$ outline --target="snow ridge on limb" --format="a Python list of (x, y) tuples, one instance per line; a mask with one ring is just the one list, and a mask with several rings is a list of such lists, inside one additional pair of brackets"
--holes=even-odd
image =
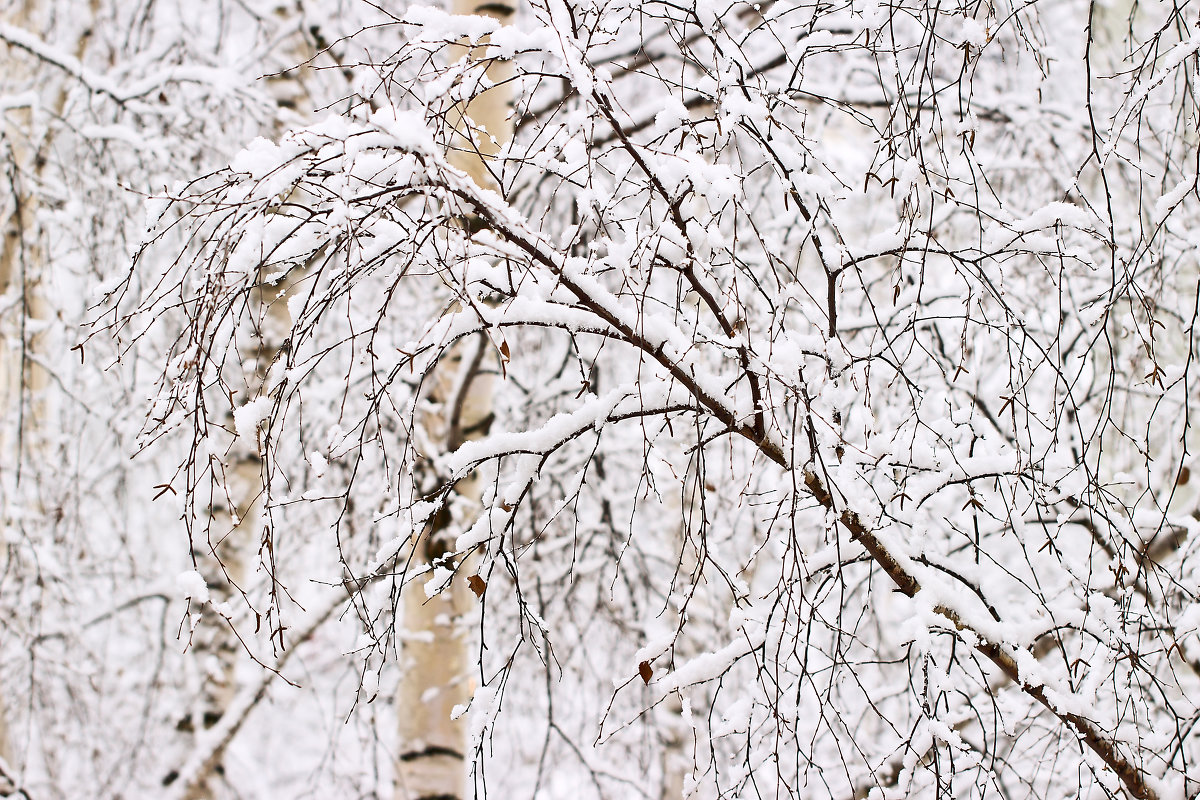
[[(231, 89), (239, 87), (243, 81), (242, 77), (232, 71), (193, 65), (170, 67), (130, 84), (121, 84), (104, 75), (88, 68), (70, 53), (54, 47), (26, 29), (10, 24), (0, 23), (0, 41), (26, 51), (45, 63), (53, 65), (84, 85), (90, 92), (107, 97), (120, 105), (126, 105), (152, 94), (168, 84), (184, 82)], [(147, 104), (143, 110), (153, 110), (153, 106)]]
[[(665, 323), (650, 325), (627, 311), (618, 300), (567, 260), (546, 247), (546, 242), (511, 216), (490, 197), (477, 195), (465, 182), (454, 181), (449, 188), (464, 201), (495, 231), (524, 250), (528, 257), (551, 272), (578, 301), (619, 332), (622, 338), (659, 363), (694, 397), (698, 405), (736, 433), (755, 443), (764, 456), (786, 471), (798, 469), (787, 455), (784, 441), (771, 429), (759, 430), (725, 401), (713, 383), (700, 376), (682, 360), (686, 351), (675, 344), (683, 335)], [(1133, 797), (1143, 800), (1159, 800), (1159, 794), (1146, 774), (1123, 753), (1118, 742), (1080, 714), (1060, 710), (1041, 686), (1027, 680), (1013, 655), (1001, 644), (990, 641), (965, 621), (963, 614), (943, 599), (933, 610), (959, 630), (974, 634), (975, 647), (1027, 694), (1060, 719), (1112, 770)], [(810, 494), (846, 528), (852, 539), (860, 543), (901, 591), (913, 598), (923, 589), (913, 565), (902, 549), (891, 547), (848, 506), (837, 502), (813, 468), (803, 467), (803, 481)]]

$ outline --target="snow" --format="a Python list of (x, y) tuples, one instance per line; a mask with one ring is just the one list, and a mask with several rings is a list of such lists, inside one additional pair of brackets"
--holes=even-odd
[(259, 426), (269, 418), (273, 405), (272, 400), (268, 397), (260, 396), (249, 401), (240, 407), (234, 410), (234, 426), (237, 436), (256, 440)]
[(427, 598), (432, 598), (448, 586), (453, 576), (453, 571), (443, 566), (438, 566), (433, 569), (430, 578), (424, 582), (424, 593)]
[(982, 23), (971, 17), (963, 17), (961, 24), (961, 40), (965, 43), (977, 49), (983, 48), (989, 42), (989, 37), (986, 29)]
[(473, 44), (497, 30), (501, 25), (495, 19), (485, 16), (453, 15), (435, 7), (416, 5), (406, 7), (401, 20), (404, 24), (421, 28), (420, 37), (425, 41), (453, 41), (465, 37)]
[(274, 142), (263, 137), (258, 137), (232, 159), (230, 168), (237, 172), (242, 172), (247, 174), (255, 180), (260, 180), (281, 166), (284, 160), (279, 146)]
[(188, 570), (179, 574), (176, 578), (176, 586), (183, 598), (192, 600), (198, 604), (208, 603), (210, 595), (206, 580), (196, 570)]
[(425, 123), (424, 117), (419, 113), (391, 108), (384, 108), (371, 113), (370, 122), (389, 135), (394, 145), (405, 150), (418, 153), (432, 153), (435, 149), (432, 137)]
[(663, 677), (651, 682), (657, 693), (662, 696), (681, 688), (716, 679), (727, 671), (740, 659), (744, 657), (763, 644), (765, 633), (760, 629), (755, 635), (745, 634), (741, 635), (716, 651), (695, 657)]
[(1094, 226), (1094, 219), (1087, 210), (1075, 204), (1064, 202), (1051, 202), (1024, 218), (1011, 223), (1012, 229), (1018, 232), (1024, 233), (1051, 227), (1056, 223), (1060, 223), (1082, 229), (1086, 229)]
[(1173, 188), (1159, 198), (1155, 203), (1152, 215), (1154, 225), (1162, 224), (1179, 203), (1191, 192), (1196, 189), (1197, 183), (1195, 177), (1183, 179)]
[[(409, 697), (443, 698), (449, 682), (475, 694), (453, 709), (469, 732), (459, 748), (497, 796), (621, 796), (628, 764), (651, 764), (639, 792), (684, 784), (698, 797), (744, 794), (784, 773), (833, 797), (1003, 791), (998, 757), (1035, 797), (1124, 792), (1111, 766), (1081, 745), (1109, 742), (1166, 797), (1182, 796), (1200, 745), (1181, 732), (1199, 697), (1194, 505), (1194, 336), (1200, 208), (1194, 201), (1194, 138), (1178, 108), (1200, 40), (1139, 6), (1145, 42), (1097, 36), (1084, 73), (1084, 6), (1054, 4), (999, 17), (896, 13), (886, 5), (538, 4), (522, 9), (513, 23), (406, 6), (399, 21), (367, 3), (319, 19), (329, 51), (304, 53), (295, 10), (256, 16), (235, 3), (220, 20), (184, 4), (148, 4), (140, 22), (118, 3), (92, 19), (62, 0), (46, 0), (46, 14), (0, 30), (14, 62), (0, 89), (13, 146), (0, 153), (19, 191), (23, 281), (0, 296), (0, 341), (18, 344), (35, 392), (12, 398), (3, 435), (20, 470), (3, 470), (5, 678), (31, 698), (0, 713), (30, 796), (88, 796), (97, 770), (122, 797), (180, 796), (219, 762), (232, 793), (391, 796), (404, 775), (393, 700), (408, 643), (423, 642), (445, 653), (445, 682), (404, 687)], [(477, 187), (454, 150), (464, 101), (486, 86), (519, 126), (512, 140), (495, 119), (497, 186)], [(445, 424), (459, 398), (495, 414), (450, 453)], [(449, 589), (464, 600), (436, 633), (402, 611)], [(413, 551), (434, 521), (454, 550), (430, 564)], [(264, 320), (280, 351), (238, 361)], [(195, 726), (204, 693), (223, 695), (216, 726)], [(997, 651), (1017, 664), (1015, 682), (987, 663)], [(477, 383), (457, 356), (482, 352)], [(85, 363), (62, 352), (86, 335)], [(293, 109), (277, 102), (280, 87), (303, 97)]]

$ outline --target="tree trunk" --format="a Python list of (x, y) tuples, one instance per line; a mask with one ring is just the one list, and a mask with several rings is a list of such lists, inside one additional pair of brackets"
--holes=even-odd
[[(44, 414), (42, 393), (48, 378), (45, 368), (35, 357), (43, 340), (38, 323), (47, 318), (46, 305), (40, 289), (44, 261), (37, 224), (37, 185), (44, 163), (37, 154), (47, 143), (37, 143), (33, 106), (26, 104), (3, 111), (3, 136), (0, 142), (5, 197), (0, 207), (8, 210), (0, 224), (0, 296), (16, 295), (17, 300), (0, 319), (0, 413), (5, 414), (0, 428), (0, 461), (7, 469), (2, 489), (5, 505), (5, 520), (9, 519), (7, 505), (21, 502), (17, 494), (28, 456), (35, 451), (40, 419)], [(6, 86), (15, 92), (37, 85), (37, 64), (16, 48), (0, 43), (0, 60)], [(26, 3), (0, 18), (2, 22), (26, 29), (36, 24), (33, 3)], [(51, 101), (50, 114), (60, 113), (65, 93), (60, 91), (56, 102)]]
[[(37, 520), (43, 517), (38, 474), (56, 462), (45, 443), (47, 411), (46, 325), (54, 318), (41, 287), (48, 265), (38, 221), (38, 190), (46, 167), (53, 129), (49, 127), (41, 140), (32, 102), (0, 111), (0, 190), (8, 193), (0, 202), (0, 296), (17, 298), (4, 310), (0, 307), (0, 531), (9, 542), (8, 526), (20, 527), (22, 540), (29, 535), (17, 518)], [(35, 91), (45, 95), (43, 113), (52, 120), (61, 117), (67, 94), (61, 76), (45, 84), (38, 60), (12, 46), (0, 42), (0, 93)], [(4, 705), (4, 675), (0, 677), (0, 793), (20, 790), (20, 761), (13, 749), (11, 710)], [(42, 25), (37, 0), (27, 0), (0, 14), (0, 22), (40, 34)], [(86, 31), (77, 42), (72, 55), (82, 60), (88, 39)], [(98, 0), (92, 0), (82, 12), (94, 15)]]
[[(467, 571), (461, 565), (447, 589), (428, 598), (421, 579), (407, 589), (404, 596), (403, 673), (397, 696), (400, 745), (396, 797), (400, 800), (462, 800), (465, 796), (467, 746), (463, 715), (451, 720), (452, 710), (469, 702), (473, 686), (466, 669), (469, 662), (469, 633), (460, 623), (474, 601), (466, 585)], [(451, 452), (464, 442), (485, 435), (492, 416), (492, 387), (498, 368), (489, 340), (478, 336), (458, 344), (436, 368), (429, 396), (437, 410), (422, 421), (428, 441), (437, 442), (444, 452)], [(472, 99), (457, 125), (460, 134), (448, 159), (483, 188), (498, 189), (488, 161), (512, 138), (511, 93), (505, 80), (512, 75), (511, 65), (496, 61), (487, 67), (486, 76), (495, 86)], [(453, 547), (451, 512), (440, 514), (416, 542), (413, 565), (429, 565)], [(479, 480), (468, 478), (456, 484), (450, 504), (464, 520), (471, 518), (481, 505)], [(476, 0), (456, 0), (453, 11), (458, 14), (487, 15), (506, 23), (515, 11), (509, 4)], [(484, 48), (462, 48), (464, 58), (484, 58)]]
[[(199, 702), (191, 715), (179, 724), (198, 738), (220, 722), (239, 692), (236, 672), (242, 645), (224, 611), (237, 607), (254, 559), (262, 544), (264, 486), (262, 470), (263, 426), (242, 421), (243, 431), (233, 407), (224, 426), (236, 434), (223, 464), (213, 459), (212, 497), (207, 528), (192, 535), (192, 558), (207, 585), (211, 601), (204, 604), (192, 640), (192, 655), (202, 672)], [(251, 347), (238, 349), (242, 359), (241, 375), (232, 377), (231, 389), (243, 384), (230, 399), (236, 409), (254, 402), (270, 403), (269, 373), (291, 331), (292, 320), (287, 307), (286, 293), (304, 269), (300, 268), (270, 284), (263, 273), (246, 306), (253, 316), (245, 326), (251, 338)], [(282, 134), (282, 118), (290, 115), (311, 116), (311, 104), (303, 79), (311, 75), (311, 67), (303, 65), (271, 77), (267, 84), (281, 112), (274, 135)], [(188, 800), (209, 800), (217, 796), (215, 788), (223, 780), (224, 770), (219, 756), (185, 779), (191, 781), (182, 794)], [(294, 64), (305, 64), (312, 55), (309, 42), (297, 32), (283, 57)]]
[[(180, 727), (198, 733), (219, 723), (238, 691), (236, 675), (240, 645), (223, 610), (236, 606), (260, 539), (263, 485), (261, 470), (261, 430), (257, 422), (251, 426), (232, 415), (227, 425), (238, 433), (223, 467), (214, 460), (214, 495), (206, 535), (193, 534), (192, 556), (206, 582), (211, 600), (202, 608), (201, 619), (193, 634), (192, 652), (203, 673), (198, 709)], [(278, 286), (264, 285), (254, 291), (249, 307), (258, 310), (258, 318), (253, 321), (253, 344), (244, 354), (245, 386), (234, 401), (239, 407), (251, 402), (266, 402), (268, 373), (292, 324), (284, 297), (284, 280)], [(209, 773), (196, 775), (185, 796), (190, 800), (205, 800), (212, 797), (223, 770), (218, 761)]]
[(16, 790), (17, 786), (15, 777), (12, 773), (11, 750), (8, 738), (7, 717), (7, 712), (3, 704), (3, 693), (0, 691), (0, 796), (8, 796)]

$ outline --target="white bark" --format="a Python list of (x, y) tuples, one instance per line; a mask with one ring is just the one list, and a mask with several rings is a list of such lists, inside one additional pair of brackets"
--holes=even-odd
[[(473, 685), (468, 675), (469, 635), (460, 623), (475, 601), (466, 584), (468, 570), (461, 565), (447, 589), (427, 599), (420, 580), (406, 591), (403, 604), (405, 637), (402, 658), (404, 670), (397, 696), (400, 748), (397, 775), (397, 800), (460, 800), (465, 797), (465, 763), (466, 759), (465, 714), (451, 720), (452, 710), (469, 702)], [(438, 410), (423, 420), (427, 439), (449, 453), (464, 442), (484, 435), (492, 415), (493, 384), (498, 367), (491, 343), (477, 336), (458, 345), (436, 370), (430, 395)], [(490, 160), (512, 137), (511, 92), (506, 81), (513, 73), (508, 63), (492, 62), (485, 74), (495, 86), (472, 99), (458, 125), (460, 137), (448, 159), (482, 187), (498, 189)], [(445, 551), (450, 514), (443, 514), (421, 535), (413, 563), (426, 565)], [(456, 0), (454, 13), (492, 16), (503, 22), (510, 18), (514, 8), (503, 3)], [(452, 502), (470, 519), (481, 501), (478, 481), (470, 477), (457, 483)], [(481, 59), (484, 48), (464, 49), (463, 58)]]
[[(49, 419), (46, 391), (51, 376), (46, 367), (45, 325), (53, 316), (42, 289), (49, 269), (38, 219), (38, 190), (47, 162), (45, 155), (51, 146), (52, 128), (40, 140), (34, 105), (26, 102), (0, 112), (0, 184), (8, 194), (0, 203), (0, 210), (8, 209), (0, 220), (0, 297), (17, 299), (0, 307), (0, 535), (8, 541), (7, 529), (18, 516), (42, 516), (37, 474), (54, 460), (43, 444), (44, 429)], [(36, 58), (0, 40), (0, 91), (44, 91)], [(14, 751), (10, 710), (4, 705), (4, 676), (0, 672), (0, 793), (19, 790), (21, 765)], [(41, 23), (37, 0), (27, 0), (0, 11), (0, 24), (36, 31)], [(57, 89), (44, 99), (44, 113), (53, 118), (61, 117), (68, 93), (62, 84), (51, 83)], [(88, 40), (86, 33), (76, 43), (73, 55), (82, 59)], [(94, 16), (98, 0), (94, 0), (80, 11)]]
[(10, 760), (11, 750), (8, 738), (7, 717), (7, 712), (0, 698), (0, 796), (7, 796), (16, 790), (17, 783), (13, 774)]
[[(0, 524), (6, 529), (14, 523), (12, 507), (20, 504), (15, 496), (25, 452), (24, 432), (28, 424), (22, 406), (38, 384), (44, 382), (44, 375), (26, 357), (25, 347), (31, 343), (24, 334), (26, 312), (21, 302), (0, 318), (0, 458), (4, 473), (0, 485)], [(0, 241), (0, 298), (15, 290), (24, 299), (29, 297), (25, 271), (27, 254), (25, 229), (32, 219), (28, 206), (31, 199), (20, 189), (15, 177), (18, 167), (27, 163), (24, 153), (16, 149), (21, 140), (12, 135), (17, 128), (28, 125), (29, 109), (10, 110), (4, 117), (4, 143), (9, 143), (3, 156), (9, 185), (15, 207), (3, 222), (3, 237)], [(0, 674), (0, 762), (4, 765), (0, 778), (0, 793), (6, 794), (16, 788), (15, 761), (9, 735), (8, 710), (3, 703), (3, 674)], [(15, 58), (0, 44), (0, 63), (9, 74), (18, 69)]]
[[(241, 719), (231, 726), (224, 719), (249, 690), (239, 688), (236, 673), (242, 646), (229, 621), (216, 608), (237, 607), (262, 537), (263, 491), (262, 461), (264, 438), (263, 425), (248, 431), (238, 429), (232, 412), (226, 421), (226, 428), (237, 432), (224, 465), (216, 467), (214, 495), (206, 536), (193, 535), (192, 556), (207, 584), (211, 599), (203, 608), (201, 621), (193, 635), (193, 656), (202, 671), (202, 686), (197, 711), (180, 726), (195, 733), (197, 750), (227, 728), (229, 739), (239, 730)], [(246, 327), (254, 343), (242, 353), (242, 387), (232, 400), (236, 407), (269, 398), (268, 374), (278, 359), (293, 322), (287, 307), (287, 291), (298, 278), (292, 273), (281, 280), (267, 282), (263, 274), (247, 305), (255, 316)], [(210, 800), (224, 772), (221, 762), (227, 740), (204, 758), (188, 765), (181, 794), (187, 800)], [(300, 67), (271, 78), (268, 85), (284, 115), (311, 106), (303, 79), (311, 73), (310, 67)], [(285, 57), (300, 65), (310, 57), (308, 43), (296, 34)], [(275, 674), (264, 671), (252, 693), (256, 703)]]
[[(248, 431), (239, 431), (224, 469), (223, 482), (211, 510), (206, 538), (193, 534), (193, 557), (207, 584), (211, 599), (203, 608), (201, 621), (193, 635), (193, 655), (203, 671), (201, 693), (197, 711), (180, 726), (198, 733), (210, 730), (220, 723), (238, 694), (236, 675), (240, 645), (227, 620), (215, 609), (227, 604), (237, 606), (261, 532), (261, 429)], [(244, 357), (245, 384), (242, 395), (233, 401), (240, 405), (264, 396), (268, 372), (278, 356), (291, 322), (281, 286), (265, 286), (255, 291), (250, 308), (259, 308), (259, 317), (254, 322), (254, 343)], [(190, 779), (185, 796), (188, 800), (203, 800), (213, 797), (222, 772), (219, 758), (206, 760)], [(231, 418), (229, 428), (236, 428)]]
[[(0, 159), (4, 173), (2, 180), (8, 195), (0, 206), (9, 210), (0, 224), (0, 297), (14, 296), (17, 300), (0, 317), (0, 409), (4, 415), (0, 431), (0, 459), (12, 473), (2, 486), (6, 507), (20, 477), (20, 469), (34, 446), (29, 437), (35, 436), (43, 409), (41, 395), (48, 378), (44, 367), (33, 357), (41, 342), (37, 323), (47, 315), (40, 289), (43, 260), (37, 229), (36, 184), (41, 172), (32, 106), (22, 105), (3, 111)], [(36, 82), (36, 65), (16, 49), (0, 41), (0, 60), (6, 85), (23, 89)], [(1, 23), (25, 28), (34, 23), (34, 3), (24, 3), (0, 18)], [(50, 113), (60, 112), (63, 96), (61, 91)]]
[(191, 753), (185, 760), (174, 781), (173, 790), (163, 800), (181, 800), (194, 797), (208, 785), (213, 774), (217, 771), (226, 750), (252, 711), (265, 695), (271, 684), (286, 665), (298, 647), (308, 641), (316, 632), (346, 601), (345, 593), (332, 593), (329, 599), (296, 626), (290, 646), (284, 649), (269, 669), (262, 669), (254, 680), (230, 695), (219, 722), (198, 736)]

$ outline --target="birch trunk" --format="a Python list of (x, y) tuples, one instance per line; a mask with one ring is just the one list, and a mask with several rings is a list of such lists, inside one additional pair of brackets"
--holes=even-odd
[[(192, 653), (201, 670), (201, 685), (197, 707), (179, 726), (200, 741), (208, 730), (219, 724), (240, 692), (236, 674), (242, 645), (223, 609), (236, 608), (262, 543), (264, 482), (262, 471), (263, 430), (256, 424), (253, 430), (238, 430), (236, 416), (230, 412), (224, 427), (237, 432), (223, 465), (213, 461), (213, 493), (204, 537), (193, 536), (191, 556), (207, 585), (211, 601), (204, 604), (192, 640)], [(252, 316), (245, 326), (251, 336), (251, 347), (242, 349), (241, 390), (231, 399), (235, 408), (270, 396), (269, 372), (280, 357), (293, 323), (286, 302), (287, 291), (297, 281), (299, 269), (271, 284), (262, 275), (247, 304)], [(284, 116), (311, 116), (311, 103), (304, 80), (313, 70), (306, 66), (287, 70), (266, 82), (281, 112), (274, 134), (280, 135)], [(210, 800), (218, 795), (216, 789), (224, 779), (224, 770), (219, 755), (185, 776), (182, 796), (188, 800)], [(306, 63), (311, 55), (309, 42), (296, 33), (284, 57), (297, 65)], [(173, 782), (178, 773), (172, 773), (165, 782)]]
[[(236, 671), (240, 646), (229, 621), (217, 609), (235, 606), (248, 576), (248, 564), (255, 556), (261, 534), (261, 503), (263, 490), (259, 427), (250, 430), (238, 430), (224, 470), (220, 487), (211, 507), (207, 536), (194, 538), (192, 556), (208, 586), (211, 602), (206, 603), (193, 636), (192, 651), (203, 672), (198, 709), (179, 727), (199, 734), (220, 722), (237, 693)], [(253, 322), (253, 344), (244, 354), (245, 385), (235, 403), (242, 405), (268, 395), (268, 374), (291, 327), (282, 285), (256, 288), (249, 307), (259, 310)], [(191, 800), (205, 800), (214, 796), (224, 770), (217, 761), (209, 771), (195, 774), (184, 796)], [(231, 418), (229, 428), (237, 429)]]
[(12, 767), (10, 759), (11, 750), (8, 738), (7, 714), (2, 701), (2, 693), (0, 693), (0, 797), (8, 796), (16, 790), (17, 786), (12, 772)]
[[(447, 589), (427, 599), (420, 580), (406, 590), (403, 600), (403, 674), (397, 696), (400, 745), (396, 797), (400, 800), (461, 800), (465, 797), (466, 757), (465, 717), (451, 720), (452, 709), (469, 703), (472, 687), (466, 668), (470, 662), (468, 632), (460, 623), (474, 601), (466, 585), (466, 570), (460, 569)], [(429, 397), (437, 410), (422, 421), (426, 438), (448, 453), (464, 442), (485, 435), (492, 416), (493, 384), (498, 368), (489, 342), (481, 336), (459, 344), (436, 368)], [(500, 148), (512, 138), (511, 91), (505, 81), (512, 76), (511, 65), (495, 61), (487, 67), (486, 76), (495, 86), (472, 99), (457, 123), (459, 134), (449, 162), (466, 173), (481, 187), (498, 189), (488, 164)], [(450, 549), (451, 513), (441, 514), (417, 541), (413, 564), (429, 564)], [(506, 2), (455, 0), (452, 11), (457, 14), (486, 15), (507, 23), (516, 10)], [(467, 519), (480, 507), (480, 485), (470, 477), (456, 484), (451, 504)], [(462, 48), (464, 58), (483, 59), (484, 48)]]
[[(37, 473), (56, 461), (45, 445), (47, 414), (46, 390), (50, 376), (45, 365), (47, 334), (43, 331), (53, 317), (41, 289), (48, 265), (38, 221), (39, 192), (54, 128), (40, 129), (31, 102), (0, 111), (0, 185), (8, 196), (0, 200), (0, 299), (0, 399), (0, 531), (8, 541), (6, 527), (19, 525), (16, 518), (40, 519), (44, 511), (39, 501)], [(28, 54), (0, 41), (0, 92), (16, 95), (24, 91), (50, 94), (43, 104), (45, 119), (60, 119), (68, 95), (61, 76), (49, 81), (49, 93), (37, 61)], [(0, 676), (0, 791), (19, 791), (21, 767), (13, 746), (10, 710), (4, 703), (4, 675)], [(37, 0), (13, 4), (0, 13), (0, 22), (41, 34), (42, 21)], [(85, 27), (72, 54), (82, 61), (89, 35)], [(94, 17), (98, 0), (92, 0), (81, 11)]]
[[(4, 235), (0, 244), (0, 297), (14, 299), (0, 318), (0, 413), (5, 414), (0, 427), (0, 452), (6, 473), (2, 488), (6, 525), (10, 517), (10, 504), (22, 502), (18, 495), (23, 469), (37, 450), (36, 439), (44, 413), (43, 392), (49, 377), (36, 356), (43, 342), (40, 323), (49, 317), (40, 288), (44, 261), (37, 224), (37, 186), (45, 163), (38, 154), (49, 142), (38, 143), (33, 108), (27, 104), (4, 110), (0, 151), (4, 172), (2, 184), (7, 194), (0, 206), (6, 212), (0, 223)], [(0, 42), (0, 60), (6, 89), (17, 92), (38, 86), (38, 65), (17, 49)], [(31, 2), (17, 6), (0, 18), (6, 24), (36, 30), (35, 4)], [(49, 103), (49, 114), (59, 114), (65, 94), (61, 90)], [(77, 55), (83, 55), (81, 42)]]
[[(20, 137), (30, 131), (31, 108), (9, 109), (3, 116), (4, 177), (11, 195), (3, 205), (11, 208), (3, 221), (3, 236), (0, 240), (0, 299), (18, 294), (20, 301), (11, 305), (7, 313), (0, 316), (0, 463), (0, 522), (4, 529), (15, 525), (21, 501), (18, 495), (27, 447), (26, 435), (33, 421), (27, 404), (46, 381), (41, 369), (28, 358), (28, 349), (36, 344), (26, 333), (29, 310), (36, 311), (36, 294), (31, 297), (28, 267), (33, 256), (27, 248), (27, 231), (33, 220), (30, 208), (32, 201), (18, 177), (31, 162)], [(17, 787), (17, 765), (9, 735), (8, 710), (4, 704), (4, 676), (0, 672), (0, 761), (4, 768), (0, 778), (0, 794), (6, 795)], [(0, 62), (10, 80), (20, 71), (20, 61), (7, 46), (0, 45)], [(25, 308), (33, 298), (35, 309)], [(18, 24), (21, 20), (13, 19), (10, 24)]]

